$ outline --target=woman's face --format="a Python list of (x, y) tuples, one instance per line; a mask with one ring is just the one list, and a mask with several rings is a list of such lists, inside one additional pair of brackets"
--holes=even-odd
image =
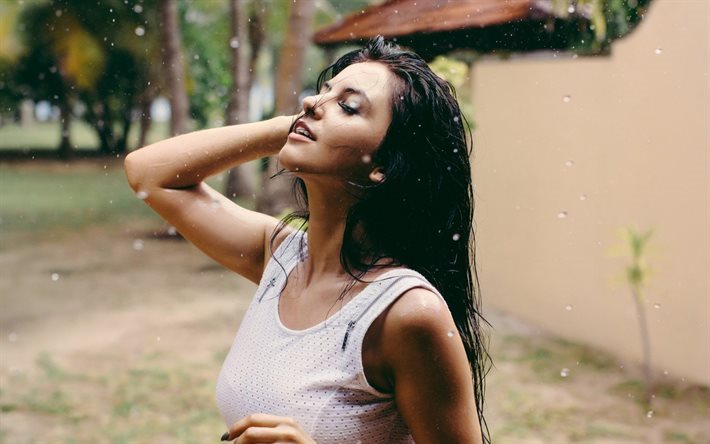
[(385, 65), (375, 62), (361, 62), (349, 66), (323, 85), (318, 95), (308, 97), (303, 100), (305, 115), (295, 125), (279, 155), (279, 161), (288, 170), (303, 178), (315, 177), (348, 180), (359, 183), (367, 183), (368, 176), (375, 168), (371, 160), (384, 137), (392, 119), (392, 94), (396, 79)]

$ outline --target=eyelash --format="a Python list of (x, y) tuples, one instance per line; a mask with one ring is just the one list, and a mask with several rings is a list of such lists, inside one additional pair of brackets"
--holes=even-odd
[(338, 102), (338, 103), (345, 113), (349, 115), (354, 115), (358, 113), (359, 112), (355, 109), (345, 104), (345, 102), (341, 101)]

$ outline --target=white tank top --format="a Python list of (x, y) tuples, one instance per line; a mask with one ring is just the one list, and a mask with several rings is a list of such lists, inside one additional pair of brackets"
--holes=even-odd
[(325, 321), (304, 330), (291, 330), (281, 323), (278, 312), (279, 295), (285, 284), (287, 275), (307, 254), (307, 234), (297, 230), (284, 240), (267, 264), (258, 288), (241, 324), (219, 375), (216, 388), (217, 405), (227, 427), (244, 417), (257, 412), (294, 418), (318, 444), (371, 443), (413, 443), (410, 434), (396, 407), (393, 395), (380, 392), (370, 385), (365, 377), (362, 360), (362, 345), (364, 336), (372, 322), (403, 293), (412, 288), (424, 287), (442, 296), (419, 272), (407, 269), (398, 269), (385, 272)]

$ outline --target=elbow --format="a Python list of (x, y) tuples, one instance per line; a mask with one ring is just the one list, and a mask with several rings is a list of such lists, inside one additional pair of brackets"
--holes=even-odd
[(142, 162), (137, 158), (135, 150), (127, 155), (124, 160), (124, 171), (129, 185), (134, 191), (138, 191), (139, 189), (143, 188), (144, 176), (141, 166)]

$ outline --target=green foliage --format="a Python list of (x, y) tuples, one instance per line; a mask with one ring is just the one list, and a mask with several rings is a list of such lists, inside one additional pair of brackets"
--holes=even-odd
[[(12, 87), (16, 95), (37, 101), (46, 100), (55, 105), (71, 106), (79, 98), (86, 106), (86, 112), (81, 116), (96, 130), (101, 149), (108, 153), (122, 152), (126, 150), (127, 136), (132, 122), (131, 113), (137, 102), (138, 96), (150, 79), (150, 66), (155, 46), (150, 44), (153, 33), (139, 36), (136, 31), (139, 27), (144, 31), (150, 21), (135, 10), (134, 5), (118, 0), (106, 0), (91, 8), (86, 8), (84, 2), (77, 0), (55, 0), (51, 2), (37, 2), (29, 5), (21, 13), (19, 27), (24, 52), (13, 67), (2, 71), (3, 82)], [(146, 15), (150, 17), (150, 5), (155, 2), (142, 2)]]
[(229, 43), (231, 35), (229, 20), (228, 2), (180, 2), (180, 10), (182, 39), (188, 79), (187, 88), (190, 101), (190, 113), (199, 128), (207, 127), (211, 120), (223, 119), (228, 99), (229, 88), (231, 84)]

